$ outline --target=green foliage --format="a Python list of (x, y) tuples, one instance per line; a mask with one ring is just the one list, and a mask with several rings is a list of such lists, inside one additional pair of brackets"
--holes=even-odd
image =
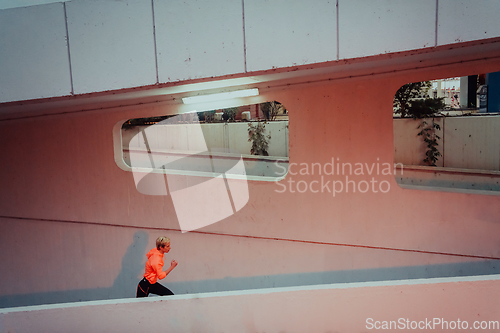
[(265, 126), (268, 122), (259, 122), (253, 123), (249, 123), (248, 126), (249, 142), (252, 142), (251, 154), (254, 155), (269, 156), (268, 152), (269, 144), (269, 140), (271, 139), (271, 135), (265, 135)]
[(281, 114), (285, 114), (287, 112), (284, 106), (280, 103), (276, 101), (271, 101), (273, 102), (269, 102), (261, 103), (260, 106), (265, 118), (270, 121), (275, 120), (277, 115)]
[(235, 117), (237, 113), (239, 108), (237, 107), (232, 107), (234, 108), (230, 108), (222, 110), (223, 112), (223, 119), (226, 121), (231, 122), (235, 122)]
[(426, 157), (423, 161), (431, 166), (435, 166), (438, 159), (438, 157), (442, 156), (437, 147), (439, 143), (436, 141), (441, 138), (436, 134), (436, 130), (440, 130), (440, 126), (436, 123), (432, 117), (432, 121), (430, 125), (424, 118), (421, 123), (416, 129), (421, 129), (417, 135), (422, 137), (427, 146)]
[(122, 129), (129, 129), (138, 126), (146, 126), (153, 125), (164, 120), (169, 118), (173, 115), (169, 115), (167, 116), (150, 117), (146, 118), (138, 118), (130, 119), (124, 123), (122, 125)]
[(444, 98), (422, 98), (427, 95), (428, 90), (432, 87), (431, 81), (424, 81), (422, 82), (410, 83), (403, 86), (396, 92), (393, 102), (394, 113), (400, 113), (402, 117), (411, 117), (414, 119), (423, 119), (417, 129), (421, 129), (417, 135), (422, 137), (427, 147), (426, 157), (423, 161), (427, 164), (435, 167), (439, 157), (442, 156), (438, 149), (438, 140), (441, 138), (436, 134), (436, 130), (440, 130), (440, 126), (432, 119), (430, 124), (426, 119), (445, 107)]
[(198, 117), (199, 121), (205, 121), (205, 113), (203, 112), (197, 112)]
[(204, 118), (206, 123), (211, 123), (216, 122), (215, 117), (215, 110), (210, 110), (212, 111), (207, 111), (203, 112)]
[(215, 123), (223, 121), (231, 122), (235, 122), (235, 117), (237, 113), (239, 108), (237, 107), (233, 107), (235, 108), (230, 108), (219, 110), (223, 112), (222, 119), (223, 120), (217, 119), (216, 120), (215, 114), (217, 110), (206, 111), (202, 112), (198, 112), (198, 116), (200, 121), (204, 121), (206, 123)]
[(421, 97), (422, 94), (426, 94), (432, 85), (431, 81), (425, 81), (421, 82), (418, 82), (406, 84), (399, 88), (395, 95), (393, 101), (393, 105), (394, 113), (401, 114), (402, 117), (406, 117), (408, 114), (408, 109), (410, 108), (412, 100)]
[(407, 110), (407, 114), (411, 116), (415, 119), (425, 118), (436, 113), (441, 109), (445, 108), (444, 98), (428, 98), (424, 99), (414, 100), (410, 102), (410, 106)]

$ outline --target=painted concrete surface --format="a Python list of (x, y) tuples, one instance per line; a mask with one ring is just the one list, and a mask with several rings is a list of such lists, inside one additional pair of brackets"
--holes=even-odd
[(339, 58), (344, 59), (360, 57), (377, 54), (381, 54), (435, 46), (436, 2), (432, 0), (416, 1), (407, 0), (395, 2), (388, 0), (374, 2), (370, 1), (351, 1), (339, 0)]
[(0, 37), (0, 95), (0, 103), (2, 102), (68, 95), (72, 93), (70, 74), (70, 63), (68, 55), (67, 42), (63, 5), (59, 3), (23, 8), (0, 10), (0, 25), (2, 33)]
[[(435, 254), (358, 247), (353, 244), (319, 244), (279, 239), (226, 236), (193, 232), (183, 234), (178, 231), (152, 230), (145, 228), (129, 228), (100, 225), (12, 219), (1, 219), (1, 232), (12, 240), (5, 239), (0, 249), (3, 256), (2, 263), (12, 268), (1, 273), (5, 282), (0, 290), (0, 307), (10, 307), (135, 297), (136, 287), (143, 271), (147, 253), (158, 236), (168, 234), (172, 241), (172, 251), (165, 258), (166, 262), (175, 258), (180, 264), (162, 283), (169, 287), (176, 295), (250, 289), (300, 286), (320, 284), (341, 283), (476, 275), (499, 274), (500, 270), (496, 260)], [(25, 252), (22, 240), (26, 233), (35, 234), (40, 250), (34, 255)], [(27, 265), (34, 274), (20, 276), (20, 265)]]
[[(382, 68), (369, 59), (342, 77), (297, 85), (284, 82), (278, 88), (260, 84), (262, 98), (281, 101), (290, 112), (289, 153), (291, 172), (280, 182), (248, 180), (248, 203), (229, 217), (200, 229), (182, 234), (172, 195), (144, 195), (136, 187), (132, 173), (119, 167), (115, 160), (114, 127), (126, 119), (176, 113), (182, 108), (176, 103), (128, 103), (129, 107), (72, 107), (73, 113), (52, 113), (50, 104), (30, 105), (39, 111), (0, 121), (1, 162), (0, 169), (0, 264), (1, 268), (0, 306), (1, 330), (36, 331), (138, 331), (162, 328), (172, 331), (310, 331), (368, 331), (367, 318), (382, 322), (406, 318), (417, 321), (436, 318), (452, 321), (498, 320), (498, 280), (480, 276), (500, 273), (499, 197), (465, 191), (454, 193), (400, 188), (390, 167), (394, 161), (392, 101), (395, 92), (403, 83), (499, 71), (498, 52), (470, 62), (470, 51), (461, 46), (448, 50), (446, 62), (416, 62), (402, 70), (400, 64), (411, 55), (389, 55)], [(172, 239), (172, 250), (165, 260), (176, 259), (180, 264), (163, 282), (178, 295), (168, 299), (133, 300), (147, 254), (160, 234)], [(142, 25), (137, 31), (123, 22), (126, 5), (143, 6), (136, 1), (108, 2), (82, 1), (84, 15), (102, 5), (103, 12), (115, 17), (117, 24), (96, 37), (100, 43), (117, 28), (139, 33), (150, 30)], [(188, 202), (187, 208), (201, 215), (209, 215), (221, 210), (221, 197), (208, 195), (204, 198)], [(38, 97), (31, 88), (44, 82), (34, 80), (20, 95), (9, 95), (1, 102)], [(156, 74), (151, 59), (137, 65), (148, 81)], [(418, 278), (474, 276), (460, 281), (433, 280), (424, 284), (414, 280)], [(10, 39), (16, 41), (7, 54), (12, 59), (21, 54), (20, 39)], [(210, 60), (209, 56), (179, 76), (189, 77)], [(229, 75), (234, 69), (220, 65), (210, 75)], [(147, 38), (132, 36), (130, 48), (147, 44)], [(141, 84), (133, 77), (125, 77), (123, 87), (132, 88)], [(360, 169), (355, 175), (342, 173), (343, 163)], [(99, 61), (88, 65), (84, 74), (99, 72)], [(423, 13), (429, 2), (413, 4), (416, 13)], [(392, 53), (406, 47), (395, 40), (388, 50)], [(295, 58), (279, 59), (279, 66), (293, 66)], [(90, 79), (89, 91), (107, 90)], [(101, 73), (130, 58), (120, 56)], [(382, 14), (403, 21), (402, 11)], [(286, 289), (249, 292), (245, 290), (277, 287)], [(354, 282), (369, 283), (349, 288), (340, 284)], [(489, 3), (488, 15), (494, 17), (496, 4)], [(415, 40), (430, 38), (424, 28)], [(269, 66), (264, 60), (253, 63), (258, 68)], [(124, 9), (114, 13), (108, 6), (114, 5)], [(146, 16), (144, 7), (133, 15)], [(95, 26), (105, 21), (90, 17)], [(32, 32), (40, 17), (27, 27)], [(198, 54), (204, 47), (192, 42)], [(42, 308), (14, 308), (40, 304)], [(433, 58), (431, 49), (421, 59)], [(242, 67), (238, 56), (230, 59)], [(217, 295), (199, 295), (208, 292), (223, 292)], [(438, 8), (436, 26), (443, 11)], [(16, 7), (14, 17), (25, 9)], [(494, 30), (486, 38), (499, 36)], [(154, 60), (154, 52), (143, 56)], [(289, 34), (285, 43), (295, 41)], [(311, 36), (299, 40), (316, 41)]]
[(129, 0), (125, 1), (69, 1), (66, 5), (66, 17), (69, 40), (69, 52), (71, 56), (72, 82), (75, 94), (81, 94), (155, 84), (157, 80), (154, 33), (152, 11), (152, 4), (146, 1)]
[(0, 103), (142, 87), (202, 78), (206, 79), (267, 70), (322, 63), (439, 46), (499, 37), (500, 33), (497, 21), (499, 3), (494, 0), (484, 0), (478, 6), (474, 0), (457, 1), (453, 0), (389, 1), (350, 0), (301, 2), (273, 1), (205, 1), (201, 0), (181, 1), (112, 1), (75, 0), (34, 6), (2, 9), (0, 27), (4, 33), (1, 37), (0, 72), (3, 77)]
[[(440, 126), (440, 130), (436, 130), (436, 134), (440, 137), (437, 147), (441, 154), (436, 164), (441, 167), (465, 169), (500, 171), (500, 141), (495, 139), (500, 127), (500, 116), (484, 116), (478, 117), (470, 116), (468, 117), (450, 117), (434, 118), (435, 122)], [(421, 137), (416, 135), (422, 130), (418, 126), (422, 125), (422, 120), (404, 119), (394, 119), (394, 126), (395, 162), (407, 165), (427, 165), (423, 162), (425, 158), (426, 146)]]
[(337, 10), (335, 1), (319, 0), (310, 3), (299, 1), (291, 2), (283, 0), (277, 1), (262, 1), (245, 1), (245, 29), (246, 63), (248, 71), (254, 71), (308, 64), (337, 60)]
[(457, 1), (451, 0), (441, 0), (438, 2), (437, 35), (437, 39), (438, 45), (449, 44), (465, 41), (469, 41), (478, 38), (489, 38), (499, 33), (500, 27), (494, 17), (498, 13), (498, 9), (487, 8), (491, 5), (495, 5), (495, 0), (490, 0), (482, 1), (480, 6), (473, 0), (461, 0)]
[(8, 332), (133, 332), (165, 329), (171, 332), (336, 332), (365, 332), (373, 330), (414, 330), (446, 332), (464, 329), (489, 332), (497, 331), (500, 327), (498, 311), (500, 289), (497, 275), (478, 279), (440, 279), (405, 281), (397, 283), (355, 283), (295, 288), (277, 288), (252, 291), (227, 292), (151, 298), (139, 300), (121, 300), (62, 305), (30, 307), (16, 309), (0, 310), (0, 330)]
[[(394, 162), (392, 102), (395, 91), (404, 83), (441, 77), (462, 76), (472, 73), (498, 71), (498, 62), (481, 61), (457, 67), (437, 67), (350, 79), (344, 79), (261, 91), (268, 100), (280, 100), (289, 110), (290, 163), (295, 163), (287, 177), (279, 182), (248, 181), (249, 202), (235, 214), (195, 232), (182, 233), (171, 196), (141, 194), (136, 188), (132, 173), (121, 169), (114, 160), (113, 127), (125, 119), (157, 115), (157, 111), (174, 112), (175, 105), (145, 105), (88, 112), (31, 117), (0, 122), (3, 161), (0, 165), (1, 266), (10, 268), (1, 272), (4, 283), (0, 288), (0, 300), (3, 307), (97, 299), (133, 298), (145, 259), (145, 253), (153, 247), (155, 238), (166, 233), (172, 240), (172, 250), (166, 260), (176, 259), (180, 264), (163, 282), (177, 294), (360, 281), (372, 281), (471, 275), (498, 274), (500, 226), (498, 220), (500, 206), (498, 197), (463, 193), (452, 193), (409, 190), (399, 187), (389, 167)], [(363, 174), (349, 175), (331, 171), (332, 164), (337, 162), (363, 166)], [(207, 196), (204, 201), (209, 204), (206, 214), (219, 209), (220, 198)], [(25, 244), (32, 236), (36, 239), (36, 249)], [(191, 210), (199, 209), (201, 204), (191, 202)], [(312, 168), (318, 162), (322, 171)], [(457, 304), (454, 299), (448, 306), (452, 308)], [(28, 268), (31, 274), (21, 274)]]
[(451, 118), (445, 120), (444, 132), (448, 139), (449, 144), (445, 144), (444, 148), (446, 152), (451, 154), (444, 161), (445, 166), (454, 167), (461, 167), (475, 169), (500, 170), (500, 141), (495, 139), (496, 127), (500, 125), (500, 117), (491, 116), (482, 118), (473, 118), (467, 121), (463, 118)]
[(158, 65), (158, 75), (160, 83), (219, 76), (223, 73), (230, 74), (245, 72), (245, 56), (244, 51), (242, 1), (154, 1), (155, 30)]

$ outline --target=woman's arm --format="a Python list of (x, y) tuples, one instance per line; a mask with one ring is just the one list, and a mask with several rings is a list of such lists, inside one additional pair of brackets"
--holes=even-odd
[[(171, 266), (163, 273), (167, 274), (164, 276), (167, 276), (178, 264), (176, 260), (172, 260), (171, 262)], [(161, 278), (162, 279), (165, 277)]]

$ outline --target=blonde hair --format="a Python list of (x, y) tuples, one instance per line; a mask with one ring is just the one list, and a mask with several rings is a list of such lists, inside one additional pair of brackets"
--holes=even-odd
[(156, 239), (156, 247), (159, 251), (161, 246), (162, 247), (163, 247), (169, 243), (170, 243), (170, 239), (169, 238), (164, 236), (161, 236)]

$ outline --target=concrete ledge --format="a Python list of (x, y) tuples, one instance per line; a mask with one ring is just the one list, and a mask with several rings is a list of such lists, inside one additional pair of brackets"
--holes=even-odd
[(447, 330), (443, 322), (466, 323), (470, 329), (475, 322), (493, 325), (500, 320), (500, 275), (404, 280), (338, 284), (236, 291), (156, 297), (144, 299), (126, 299), (37, 306), (14, 308), (0, 310), (0, 332), (134, 332), (154, 330), (165, 330), (172, 332), (321, 332), (325, 331), (356, 332), (374, 329), (373, 325), (393, 322), (399, 325), (434, 321), (432, 330)]

